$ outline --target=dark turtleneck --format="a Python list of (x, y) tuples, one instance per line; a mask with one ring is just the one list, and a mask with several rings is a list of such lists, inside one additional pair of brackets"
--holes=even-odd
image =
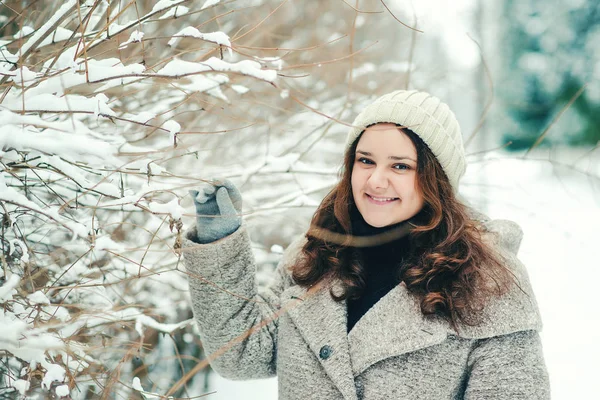
[[(408, 252), (409, 246), (408, 236), (383, 244), (377, 244), (373, 246), (357, 248), (365, 274), (365, 285), (364, 290), (358, 299), (347, 299), (347, 331), (349, 332), (365, 313), (400, 282), (399, 274), (399, 267), (403, 257)], [(354, 236), (373, 236), (396, 228), (399, 224), (378, 228), (372, 226), (365, 222), (358, 210), (351, 210), (351, 217), (352, 228)]]

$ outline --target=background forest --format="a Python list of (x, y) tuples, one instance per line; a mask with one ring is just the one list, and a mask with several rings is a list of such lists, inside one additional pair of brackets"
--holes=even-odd
[(448, 102), (461, 123), (470, 165), (462, 181), (461, 196), (493, 217), (516, 220), (526, 233), (519, 255), (528, 268), (545, 324), (542, 336), (554, 399), (587, 398), (598, 392), (597, 369), (600, 317), (596, 308), (597, 252), (591, 249), (600, 221), (600, 48), (600, 4), (592, 0), (539, 1), (361, 0), (65, 0), (0, 1), (0, 305), (0, 398), (138, 399), (143, 398), (276, 399), (276, 379), (254, 382), (225, 382), (210, 370), (192, 320), (186, 276), (178, 251), (184, 231), (194, 223), (193, 206), (188, 191), (215, 177), (232, 179), (244, 197), (244, 221), (252, 235), (260, 283), (265, 285), (284, 248), (307, 228), (312, 212), (337, 179), (346, 132), (355, 115), (375, 97), (395, 89), (423, 89)]

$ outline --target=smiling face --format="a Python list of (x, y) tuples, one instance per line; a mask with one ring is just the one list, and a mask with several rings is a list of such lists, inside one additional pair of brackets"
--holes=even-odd
[(417, 183), (417, 151), (411, 139), (394, 124), (382, 123), (367, 128), (361, 136), (357, 145), (351, 179), (352, 192), (356, 206), (366, 222), (373, 227), (383, 227), (405, 221), (413, 217), (423, 208), (424, 200)]

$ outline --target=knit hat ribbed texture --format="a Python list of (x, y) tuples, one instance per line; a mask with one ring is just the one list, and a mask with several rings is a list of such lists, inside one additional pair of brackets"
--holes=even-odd
[(369, 105), (356, 117), (348, 134), (347, 146), (351, 146), (355, 139), (370, 125), (378, 123), (395, 123), (406, 127), (419, 136), (427, 145), (439, 161), (455, 192), (457, 192), (459, 181), (466, 169), (466, 162), (461, 130), (454, 114), (444, 102), (428, 93), (414, 90), (398, 90), (382, 96)]

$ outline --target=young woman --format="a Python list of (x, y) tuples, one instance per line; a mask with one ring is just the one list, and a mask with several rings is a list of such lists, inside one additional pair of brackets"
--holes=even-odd
[(288, 247), (276, 271), (274, 282), (268, 289), (256, 290), (254, 261), (247, 232), (241, 222), (241, 194), (227, 180), (194, 194), (197, 216), (197, 226), (188, 232), (184, 245), (184, 260), (188, 272), (193, 308), (203, 343), (215, 371), (229, 379), (254, 379), (278, 375), (279, 399), (549, 399), (550, 389), (539, 336), (541, 320), (526, 271), (516, 257), (522, 234), (518, 225), (508, 221), (492, 221), (466, 207), (456, 197), (459, 180), (466, 168), (460, 128), (452, 111), (436, 97), (417, 91), (396, 91), (380, 97), (358, 115), (348, 136), (341, 179), (316, 210), (308, 232)]

